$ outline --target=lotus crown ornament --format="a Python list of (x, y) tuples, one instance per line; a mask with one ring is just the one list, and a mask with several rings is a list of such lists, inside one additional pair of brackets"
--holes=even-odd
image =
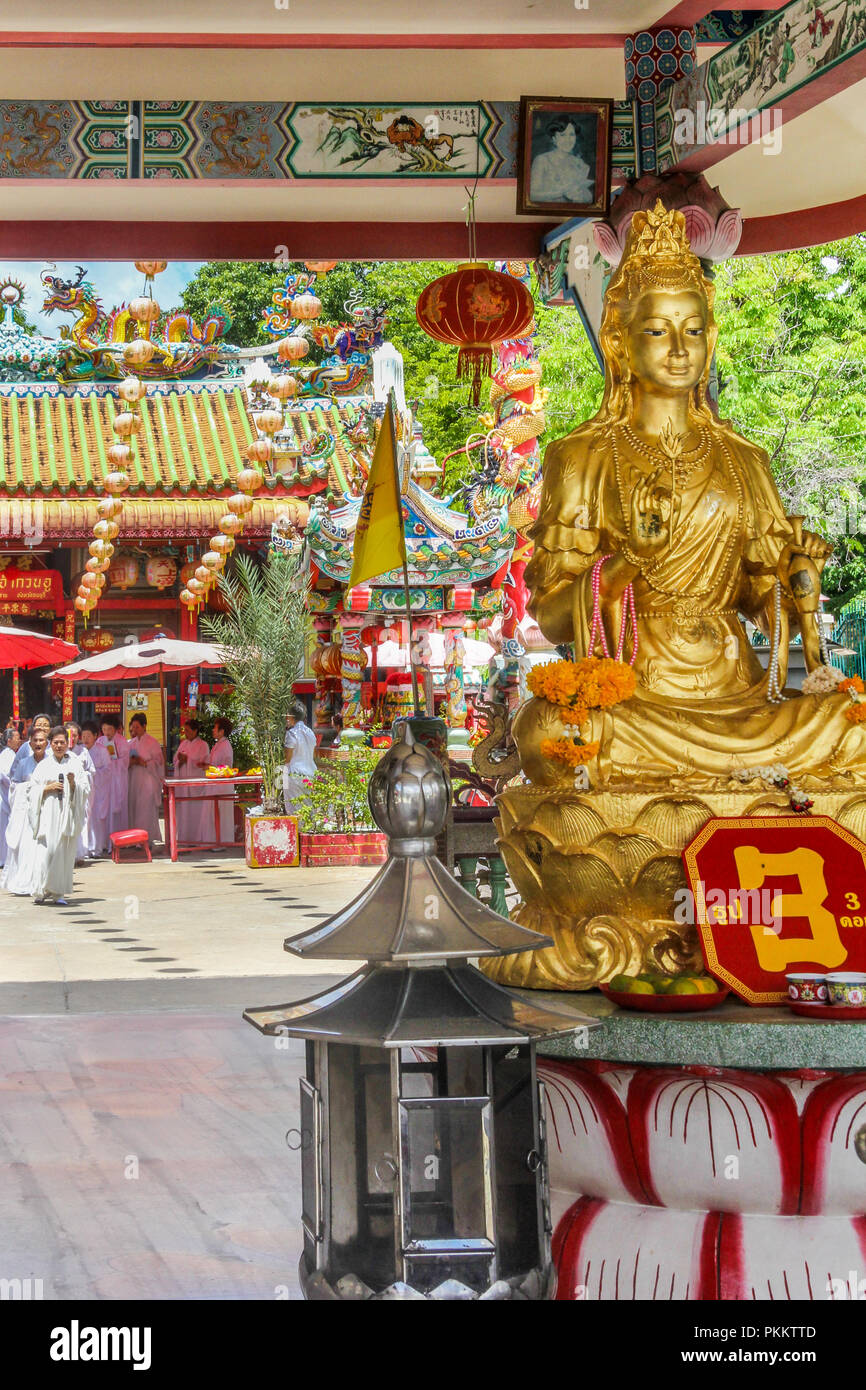
[[(368, 794), (369, 805), (376, 824), (392, 840), (392, 852), (400, 852), (399, 842), (430, 841), (438, 835), (444, 826), (451, 797), (450, 783), (440, 763), (429, 749), (417, 740), (408, 721), (396, 721), (394, 727), (394, 741), (377, 766), (370, 779)], [(431, 847), (418, 845), (414, 852), (421, 853)]]

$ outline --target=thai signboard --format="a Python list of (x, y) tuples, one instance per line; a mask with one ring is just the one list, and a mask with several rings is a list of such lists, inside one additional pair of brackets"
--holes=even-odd
[(795, 816), (711, 819), (682, 852), (694, 903), (695, 919), (708, 969), (750, 1004), (775, 1004), (787, 999), (786, 974), (797, 972), (866, 971), (866, 844), (827, 816)]
[[(57, 570), (22, 570), (12, 565), (0, 571), (0, 604), (5, 606), (2, 611), (25, 612), (29, 609), (40, 609), (53, 608), (56, 613), (61, 610), (63, 601), (61, 576)], [(10, 609), (6, 605), (16, 605)]]

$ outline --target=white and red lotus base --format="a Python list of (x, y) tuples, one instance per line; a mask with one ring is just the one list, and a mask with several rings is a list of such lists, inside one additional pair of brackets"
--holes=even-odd
[(558, 1299), (763, 1300), (866, 1298), (866, 1071), (754, 1071), (694, 1066), (666, 1067), (542, 1058), (538, 1067), (548, 1096), (548, 1139)]

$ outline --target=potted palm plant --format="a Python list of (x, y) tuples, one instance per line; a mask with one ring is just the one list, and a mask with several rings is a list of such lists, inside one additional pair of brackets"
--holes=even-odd
[(228, 611), (203, 617), (204, 634), (223, 649), (225, 670), (232, 685), (262, 773), (262, 802), (245, 814), (245, 862), (254, 868), (298, 863), (297, 819), (283, 813), (282, 776), (284, 761), (285, 714), (293, 702), (293, 686), (301, 673), (310, 621), (308, 615), (308, 583), (296, 557), (270, 557), (260, 566), (251, 556), (238, 555), (231, 571), (220, 576), (220, 587)]

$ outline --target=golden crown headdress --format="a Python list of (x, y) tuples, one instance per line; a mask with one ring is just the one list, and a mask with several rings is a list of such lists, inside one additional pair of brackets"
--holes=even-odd
[(636, 212), (633, 217), (621, 265), (622, 278), (634, 276), (665, 288), (683, 288), (690, 285), (701, 289), (704, 285), (704, 274), (699, 259), (692, 250), (689, 242), (684, 214), (677, 209), (666, 210), (659, 198), (654, 208)]

